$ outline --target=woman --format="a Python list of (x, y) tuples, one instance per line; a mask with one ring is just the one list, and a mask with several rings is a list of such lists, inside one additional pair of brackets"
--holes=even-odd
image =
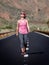
[(24, 53), (26, 52), (26, 47), (25, 47), (27, 44), (27, 35), (30, 31), (28, 23), (28, 19), (27, 21), (25, 12), (21, 12), (20, 18), (21, 17), (17, 22), (16, 35), (19, 35), (20, 42), (21, 52)]

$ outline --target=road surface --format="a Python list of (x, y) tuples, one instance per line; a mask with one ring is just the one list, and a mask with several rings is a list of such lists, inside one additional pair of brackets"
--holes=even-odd
[(20, 42), (18, 38), (19, 37), (15, 35), (17, 34), (15, 34), (6, 38), (0, 40), (0, 65), (49, 65), (49, 37), (43, 35), (35, 32), (30, 32), (28, 35), (30, 43), (29, 41), (29, 48), (28, 52), (27, 52), (29, 56), (26, 58), (25, 58), (21, 55), (20, 46)]

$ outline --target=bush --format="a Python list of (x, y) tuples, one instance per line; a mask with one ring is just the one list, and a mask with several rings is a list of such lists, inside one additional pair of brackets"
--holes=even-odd
[(10, 25), (6, 25), (2, 27), (0, 28), (2, 29), (12, 29), (12, 26)]
[(47, 22), (48, 28), (49, 26), (49, 19)]

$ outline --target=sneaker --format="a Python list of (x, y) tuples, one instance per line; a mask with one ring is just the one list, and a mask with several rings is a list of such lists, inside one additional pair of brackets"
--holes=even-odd
[(24, 57), (28, 57), (29, 55), (28, 54), (24, 54)]

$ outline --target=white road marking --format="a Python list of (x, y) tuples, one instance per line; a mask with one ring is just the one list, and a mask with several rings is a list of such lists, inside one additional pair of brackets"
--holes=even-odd
[(26, 49), (27, 50), (29, 50), (28, 46)]
[(42, 33), (38, 32), (34, 32), (42, 35), (43, 35), (47, 37), (49, 37), (49, 35)]

